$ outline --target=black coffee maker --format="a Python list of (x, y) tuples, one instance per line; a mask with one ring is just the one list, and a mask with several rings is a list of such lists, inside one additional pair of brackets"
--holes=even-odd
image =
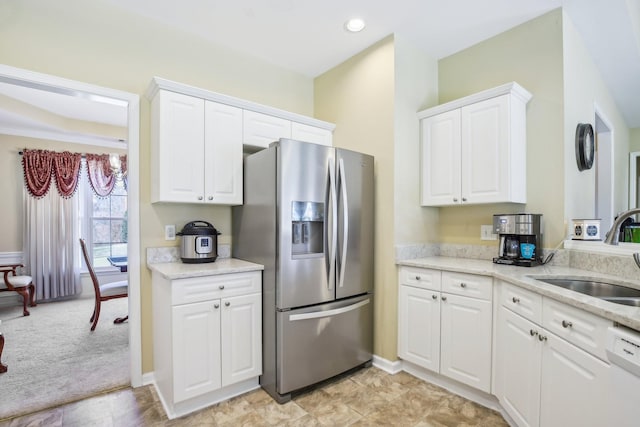
[(534, 214), (521, 213), (517, 214), (498, 214), (493, 216), (493, 228), (495, 233), (499, 235), (499, 256), (493, 259), (494, 263), (529, 267), (542, 264), (542, 243), (541, 214)]

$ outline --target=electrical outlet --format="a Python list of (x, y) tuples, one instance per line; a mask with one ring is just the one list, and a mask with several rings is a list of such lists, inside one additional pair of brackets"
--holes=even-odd
[(175, 240), (176, 238), (175, 225), (165, 225), (165, 240)]
[(498, 235), (493, 232), (493, 226), (491, 225), (481, 225), (481, 232), (480, 239), (483, 240), (497, 240), (497, 236)]

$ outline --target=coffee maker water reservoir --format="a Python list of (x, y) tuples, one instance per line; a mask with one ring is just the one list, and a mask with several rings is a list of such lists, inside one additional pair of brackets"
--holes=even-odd
[(498, 214), (493, 216), (493, 226), (494, 232), (500, 236), (499, 243), (499, 256), (493, 259), (493, 263), (523, 266), (533, 266), (542, 264), (542, 241), (541, 214), (534, 214), (521, 213), (517, 214)]

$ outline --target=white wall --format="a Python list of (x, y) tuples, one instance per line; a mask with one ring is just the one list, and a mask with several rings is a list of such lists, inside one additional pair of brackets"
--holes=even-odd
[(394, 167), (395, 180), (394, 191), (395, 215), (395, 233), (394, 240), (396, 244), (408, 244), (430, 242), (437, 242), (439, 238), (439, 208), (423, 208), (420, 204), (420, 185), (421, 179), (420, 168), (420, 130), (416, 112), (438, 104), (438, 67), (437, 60), (430, 58), (403, 38), (402, 34), (395, 34), (394, 39), (395, 51), (394, 142), (395, 146)]
[(576, 164), (575, 149), (575, 131), (578, 123), (589, 123), (595, 128), (596, 106), (613, 128), (613, 200), (614, 214), (628, 208), (628, 172), (629, 130), (602, 79), (597, 68), (570, 18), (563, 11), (563, 64), (564, 86), (564, 133), (565, 205), (565, 220), (570, 221), (574, 218), (595, 218), (596, 168), (579, 172)]

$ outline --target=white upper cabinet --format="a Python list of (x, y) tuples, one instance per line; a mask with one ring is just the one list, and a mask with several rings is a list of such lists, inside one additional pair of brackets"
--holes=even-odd
[(243, 139), (245, 144), (253, 147), (264, 148), (269, 146), (269, 144), (281, 138), (291, 138), (291, 121), (273, 116), (252, 111), (244, 110), (244, 135)]
[(199, 203), (229, 205), (240, 205), (243, 201), (242, 163), (243, 151), (254, 151), (264, 148), (281, 138), (291, 138), (331, 146), (335, 125), (312, 118), (159, 78), (154, 76), (146, 94), (151, 103), (151, 202)]
[(505, 85), (422, 111), (418, 115), (421, 127), (421, 168), (422, 172), (421, 201), (422, 206), (439, 206), (507, 202), (526, 203), (526, 105), (532, 95), (515, 82)]
[(461, 150), (460, 137), (461, 133), (460, 122), (461, 110), (457, 109), (421, 120), (422, 140), (422, 205), (446, 205), (459, 202), (461, 187)]
[(163, 201), (184, 202), (203, 202), (205, 177), (204, 172), (205, 163), (204, 154), (204, 100), (185, 95), (167, 91), (160, 91), (151, 103), (152, 112), (151, 141), (152, 187), (151, 202)]
[(205, 202), (210, 203), (234, 205), (243, 204), (242, 137), (243, 114), (242, 109), (228, 105), (205, 101), (205, 145), (204, 149), (205, 169)]
[(329, 146), (333, 146), (332, 137), (332, 131), (322, 128), (316, 126), (312, 126), (296, 122), (291, 122), (291, 138), (293, 139)]
[(200, 98), (164, 90), (159, 90), (152, 101), (151, 138), (152, 202), (208, 203), (229, 205), (242, 204), (242, 110), (238, 108), (206, 101)]

